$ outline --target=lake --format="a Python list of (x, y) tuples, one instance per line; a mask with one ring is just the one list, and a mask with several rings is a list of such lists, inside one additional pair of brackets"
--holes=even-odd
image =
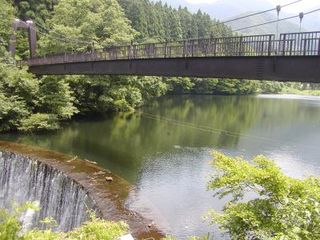
[(215, 239), (223, 238), (215, 227), (209, 225), (204, 219), (205, 213), (211, 208), (221, 210), (224, 201), (213, 198), (213, 193), (206, 190), (206, 182), (214, 171), (210, 165), (211, 153), (214, 149), (233, 156), (242, 156), (249, 159), (257, 155), (262, 154), (272, 159), (289, 175), (299, 177), (310, 175), (320, 175), (320, 97), (284, 95), (232, 96), (184, 96), (168, 96), (149, 102), (135, 113), (127, 114), (115, 114), (109, 117), (77, 121), (72, 122), (59, 131), (37, 135), (9, 134), (1, 134), (1, 139), (39, 146), (91, 160), (121, 176), (135, 186), (135, 190), (128, 197), (127, 206), (152, 219), (169, 233), (183, 239), (191, 235), (200, 235), (210, 232), (215, 234)]

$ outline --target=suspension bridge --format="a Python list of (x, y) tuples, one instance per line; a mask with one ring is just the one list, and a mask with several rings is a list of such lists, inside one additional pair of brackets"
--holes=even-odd
[[(309, 82), (320, 83), (320, 31), (243, 36), (223, 37), (210, 37), (206, 38), (144, 44), (129, 44), (118, 46), (106, 47), (102, 49), (94, 49), (84, 52), (67, 52), (45, 56), (36, 56), (36, 29), (32, 22), (24, 22), (17, 20), (14, 24), (14, 30), (20, 27), (28, 29), (29, 33), (30, 58), (28, 61), (29, 71), (37, 75), (132, 75), (155, 76), (197, 77), (214, 78), (224, 78), (302, 82)], [(320, 9), (315, 9), (306, 13), (279, 19), (279, 12), (281, 8), (302, 1), (298, 0), (285, 5), (222, 22), (216, 24), (223, 24), (271, 11), (277, 10), (278, 18), (277, 20), (246, 27), (245, 29), (299, 17), (301, 23), (303, 16), (320, 11)], [(14, 43), (9, 50), (14, 53), (15, 49)], [(11, 43), (15, 41), (13, 36)]]
[(261, 35), (218, 38), (197, 39), (174, 42), (118, 46), (87, 52), (67, 53), (31, 58), (28, 62), (30, 72), (39, 75), (69, 75), (73, 74), (96, 75), (130, 75), (208, 77), (265, 80), (310, 82), (320, 82), (320, 32), (308, 32), (304, 33), (289, 33), (281, 34), (279, 40), (273, 35)]

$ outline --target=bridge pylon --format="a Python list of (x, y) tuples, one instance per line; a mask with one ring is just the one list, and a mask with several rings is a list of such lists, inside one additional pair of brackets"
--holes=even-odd
[(13, 33), (10, 38), (9, 49), (9, 51), (13, 57), (15, 57), (16, 49), (16, 33), (18, 28), (26, 29), (28, 32), (28, 36), (29, 48), (30, 58), (32, 58), (36, 56), (37, 39), (36, 34), (36, 28), (34, 22), (30, 20), (26, 21), (23, 21), (19, 19), (15, 19), (13, 23), (12, 22)]

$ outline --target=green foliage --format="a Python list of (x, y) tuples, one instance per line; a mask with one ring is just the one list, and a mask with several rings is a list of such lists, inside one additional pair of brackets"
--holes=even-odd
[(238, 95), (251, 94), (256, 92), (257, 90), (257, 85), (254, 81), (242, 80), (222, 79), (220, 79), (215, 87), (214, 92), (219, 94), (228, 95)]
[(0, 0), (0, 10), (1, 8), (0, 17), (0, 46), (8, 46), (9, 38), (10, 34), (12, 33), (11, 28), (12, 23), (14, 19), (14, 14), (15, 12), (13, 6), (11, 5), (11, 1), (5, 0)]
[(252, 94), (257, 92), (258, 87), (258, 83), (255, 81), (241, 80), (227, 79), (223, 79), (187, 78), (177, 77), (179, 78), (165, 78), (165, 81), (168, 85), (168, 89), (170, 93), (179, 94), (183, 93), (206, 94), (211, 94), (232, 95), (239, 95)]
[(4, 209), (0, 209), (0, 240), (23, 240), (23, 238), (19, 237), (18, 234), (21, 229), (21, 224), (19, 220), (23, 212), (27, 210), (27, 209), (38, 210), (38, 208), (34, 206), (35, 205), (30, 202), (28, 202), (21, 206), (15, 205), (13, 207), (13, 212), (9, 214), (9, 211)]
[(57, 0), (15, 0), (14, 3), (17, 8), (17, 15), (20, 19), (24, 20), (28, 20), (31, 19), (43, 25), (44, 24), (46, 19), (50, 18), (54, 9), (54, 5), (59, 1)]
[(226, 79), (195, 79), (194, 82), (195, 82), (195, 86), (193, 90), (194, 93), (201, 94), (211, 94), (232, 95), (239, 95), (252, 94), (257, 92), (257, 88), (258, 86), (257, 82), (253, 81), (244, 80)]
[(116, 239), (123, 235), (127, 232), (128, 227), (125, 223), (121, 222), (117, 223), (109, 222), (96, 218), (94, 214), (92, 214), (91, 217), (90, 221), (86, 222), (80, 227), (67, 234), (67, 238), (65, 239), (81, 239), (85, 240), (88, 239), (92, 239), (111, 240)]
[(57, 117), (55, 114), (37, 113), (36, 114), (32, 114), (25, 118), (21, 120), (18, 129), (25, 132), (37, 131), (50, 130), (55, 130), (59, 129), (59, 125)]
[(204, 37), (215, 36), (230, 36), (232, 33), (231, 29), (222, 24), (218, 26), (214, 24), (217, 22), (211, 19), (209, 15), (200, 11), (193, 14), (186, 8), (175, 9), (167, 5), (160, 2), (155, 2), (144, 0), (137, 0), (133, 1), (129, 0), (119, 0), (119, 3), (123, 8), (127, 17), (132, 23), (133, 28), (140, 33), (136, 38), (137, 41), (144, 42), (151, 38), (161, 40), (173, 40)]
[(137, 87), (133, 86), (133, 83), (129, 81), (125, 77), (117, 76), (119, 77), (113, 76), (114, 77), (106, 76), (97, 76), (88, 78), (84, 76), (69, 76), (66, 80), (70, 85), (71, 88), (74, 89), (74, 93), (76, 98), (76, 107), (80, 110), (80, 114), (97, 113), (104, 113), (108, 111), (129, 111), (136, 107), (140, 105), (142, 101), (142, 97), (140, 91)]
[(17, 233), (21, 228), (20, 224), (16, 216), (14, 215), (10, 215), (7, 211), (3, 210), (0, 210), (0, 240), (4, 240), (13, 239), (11, 240), (17, 239)]
[(307, 95), (320, 96), (320, 86), (319, 84), (311, 83), (292, 83), (288, 82), (290, 83), (286, 83), (282, 84), (285, 86), (281, 89), (281, 93), (292, 94)]
[(128, 231), (128, 227), (125, 223), (121, 222), (118, 223), (106, 221), (98, 218), (93, 214), (91, 214), (90, 220), (86, 222), (81, 226), (67, 233), (60, 233), (54, 232), (50, 229), (44, 230), (38, 230), (36, 229), (29, 232), (23, 236), (23, 240), (73, 240), (77, 239), (78, 240), (88, 240), (86, 239), (95, 240), (113, 240), (118, 238), (123, 235)]
[(274, 93), (279, 93), (283, 90), (284, 86), (284, 84), (279, 82), (271, 81), (261, 81), (259, 85), (260, 91), (262, 93), (271, 93), (276, 94)]
[(0, 118), (1, 122), (0, 127), (0, 131), (7, 131), (15, 128), (19, 125), (21, 120), (29, 115), (31, 111), (32, 107), (34, 107), (37, 101), (35, 100), (36, 98), (35, 94), (38, 88), (37, 82), (33, 79), (31, 74), (27, 73), (26, 69), (16, 69), (13, 65), (0, 63)]
[[(51, 77), (45, 77), (41, 80), (37, 79), (24, 68), (20, 69), (9, 63), (0, 63), (0, 132), (15, 130), (27, 131), (42, 130), (50, 130), (57, 129), (59, 126), (58, 120), (70, 119), (77, 111), (76, 107), (74, 107), (74, 100), (73, 93), (70, 89), (68, 84), (61, 80)], [(0, 58), (0, 61), (4, 59), (6, 58)]]
[[(36, 210), (40, 210), (31, 203), (29, 202), (22, 206), (18, 206), (14, 207), (13, 213), (9, 213), (9, 211), (0, 208), (0, 240), (76, 240), (88, 240), (86, 239), (95, 240), (112, 240), (116, 239), (128, 232), (128, 227), (125, 223), (121, 222), (116, 223), (107, 221), (96, 217), (94, 213), (90, 213), (90, 219), (81, 226), (76, 228), (72, 231), (66, 233), (58, 232), (53, 232), (51, 228), (46, 229), (44, 230), (34, 229), (26, 233), (22, 233), (22, 228), (21, 223), (19, 219), (26, 210), (31, 209)], [(44, 221), (48, 226), (55, 222), (51, 219), (45, 219)]]
[(193, 89), (193, 92), (196, 94), (213, 94), (219, 81), (218, 79), (211, 79), (195, 78), (193, 81), (195, 85)]
[(250, 163), (241, 158), (234, 158), (228, 157), (215, 151), (213, 165), (217, 172), (211, 179), (208, 185), (209, 189), (215, 190), (215, 195), (221, 198), (228, 196), (233, 198), (225, 206), (223, 213), (219, 213), (212, 210), (209, 215), (213, 223), (218, 223), (223, 230), (230, 234), (231, 239), (320, 239), (320, 179), (311, 177), (303, 180), (295, 179), (284, 175), (280, 169), (271, 161), (262, 156), (257, 157)]
[[(44, 53), (51, 53), (64, 51), (81, 50), (86, 49), (93, 43), (99, 48), (117, 44), (126, 43), (131, 41), (136, 33), (131, 27), (129, 21), (125, 16), (123, 11), (116, 0), (98, 0), (94, 1), (84, 0), (62, 0), (56, 5), (54, 15), (49, 21), (48, 24), (52, 30), (49, 35), (40, 39), (40, 45)], [(67, 37), (70, 40), (62, 40)]]
[(42, 77), (40, 89), (39, 94), (40, 92), (40, 111), (46, 113), (54, 114), (60, 119), (70, 119), (74, 114), (78, 112), (77, 108), (72, 105), (75, 100), (74, 96), (73, 98), (73, 93), (70, 88), (68, 83), (66, 83), (62, 78), (48, 76), (43, 78)]
[(177, 78), (169, 78), (165, 79), (165, 80), (168, 85), (169, 91), (173, 93), (178, 94), (189, 93), (193, 87), (194, 85), (191, 79), (189, 78), (179, 77), (175, 77)]

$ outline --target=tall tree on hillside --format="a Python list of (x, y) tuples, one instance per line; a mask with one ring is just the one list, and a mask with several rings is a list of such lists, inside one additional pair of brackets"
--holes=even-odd
[(57, 5), (55, 9), (55, 13), (53, 17), (49, 22), (50, 28), (51, 30), (48, 36), (43, 37), (40, 42), (43, 49), (50, 52), (69, 51), (87, 48), (91, 43), (95, 43), (95, 47), (104, 47), (112, 45), (131, 42), (137, 32), (130, 26), (130, 22), (125, 16), (123, 10), (116, 0), (96, 0), (92, 1), (88, 0), (61, 0)]
[(58, 2), (58, 0), (14, 0), (14, 5), (16, 6), (17, 10), (17, 17), (18, 17), (22, 20), (28, 20), (30, 19), (37, 22), (38, 23), (44, 25), (46, 20), (50, 18), (52, 15), (54, 8), (54, 7)]
[(186, 7), (184, 8), (179, 7), (178, 12), (178, 13), (180, 20), (182, 31), (182, 38), (185, 39), (192, 38), (196, 38), (198, 35), (198, 28), (197, 24), (194, 24), (192, 12), (191, 14)]
[(7, 47), (9, 40), (11, 25), (14, 19), (14, 14), (15, 12), (13, 7), (10, 2), (11, 1), (5, 0), (0, 0), (0, 7), (1, 11), (0, 16), (0, 46), (5, 47)]

